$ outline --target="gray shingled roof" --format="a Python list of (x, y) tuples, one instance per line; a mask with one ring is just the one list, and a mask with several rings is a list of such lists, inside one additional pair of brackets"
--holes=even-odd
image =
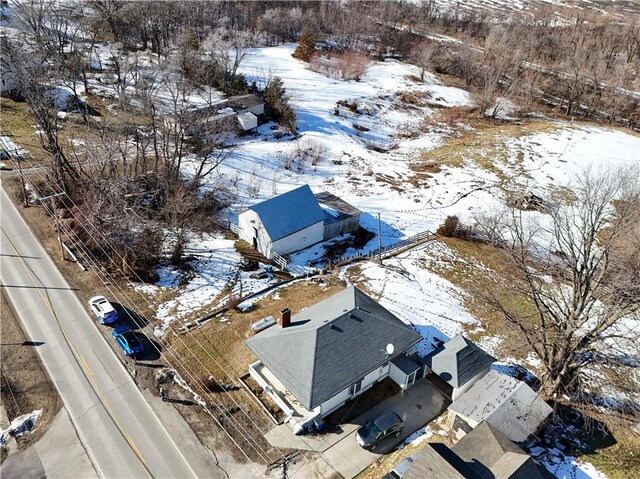
[(533, 459), (497, 429), (486, 422), (482, 422), (452, 447), (453, 451), (473, 468), (480, 475), (485, 479), (542, 479), (549, 477), (544, 469), (537, 465)]
[(416, 458), (403, 476), (403, 479), (482, 479), (482, 477), (450, 449), (445, 444), (437, 443), (429, 443), (418, 453)]
[(496, 428), (511, 440), (518, 443), (526, 441), (530, 435), (535, 434), (542, 423), (552, 412), (551, 407), (534, 391), (526, 384), (511, 377), (492, 370), (474, 383), (474, 385), (447, 408), (462, 417), (478, 423), (484, 420)]
[[(356, 287), (350, 287), (292, 316), (290, 325), (286, 328), (275, 325), (246, 340), (245, 344), (305, 407), (311, 410), (419, 342), (422, 338), (417, 332)], [(395, 346), (393, 357), (386, 357), (385, 348), (390, 342)]]
[(276, 241), (324, 220), (325, 216), (309, 186), (305, 185), (252, 206), (249, 208), (257, 213), (271, 241)]
[(458, 335), (445, 343), (439, 348), (427, 355), (423, 360), (432, 370), (448, 383), (455, 388), (461, 387), (483, 370), (487, 370), (495, 360), (492, 356), (470, 341), (461, 335)]

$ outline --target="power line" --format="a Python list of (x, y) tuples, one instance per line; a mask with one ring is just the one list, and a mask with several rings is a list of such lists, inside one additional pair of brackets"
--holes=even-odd
[[(243, 412), (258, 431), (262, 434), (262, 432), (255, 422), (237, 402), (230, 394), (229, 392), (225, 390), (215, 377), (206, 367), (193, 352), (190, 348), (186, 347), (186, 348), (198, 361), (202, 367), (214, 380), (221, 390), (225, 392), (232, 400), (239, 410)], [(94, 266), (94, 269), (97, 269), (98, 264), (93, 258), (93, 256), (89, 250), (85, 247), (72, 240), (74, 234), (67, 234), (69, 240), (73, 242), (75, 247), (84, 252), (88, 260), (91, 256), (91, 261)], [(244, 434), (249, 434), (236, 420), (236, 424), (234, 426), (238, 429), (241, 434), (249, 443), (254, 450), (260, 455), (264, 458), (265, 450), (258, 446), (262, 452), (259, 452), (256, 448), (257, 444), (254, 440), (254, 446), (251, 442)], [(232, 378), (232, 377), (225, 368), (221, 366), (202, 344), (197, 339), (190, 331), (189, 333), (196, 342), (209, 356), (216, 364), (228, 377)], [(183, 362), (184, 367), (188, 370), (188, 373), (191, 377), (196, 379), (196, 382), (199, 382), (202, 387), (204, 391), (208, 391), (207, 385), (206, 387), (201, 380), (199, 380), (191, 368), (190, 368)], [(108, 245), (112, 246), (102, 233), (89, 221), (86, 222), (91, 225), (105, 241)], [(69, 198), (76, 211), (78, 211), (87, 219), (83, 212), (71, 198)], [(88, 233), (91, 238), (95, 241), (95, 238), (88, 229), (81, 223), (84, 230)], [(105, 286), (113, 294), (113, 290), (109, 287), (107, 283), (100, 278), (100, 275), (98, 275), (101, 280)], [(175, 358), (178, 363), (183, 361), (171, 351), (171, 355)], [(311, 467), (315, 469), (315, 468), (309, 461), (307, 457), (303, 453), (303, 457)], [(217, 402), (213, 401), (215, 406), (219, 409), (223, 409)], [(103, 253), (107, 254), (102, 247), (99, 242), (96, 241)], [(135, 319), (129, 315), (132, 320), (140, 327), (141, 327)], [(143, 282), (139, 276), (132, 270), (140, 282)], [(115, 253), (122, 259), (123, 259), (121, 255), (114, 249)], [(283, 455), (281, 451), (275, 446), (274, 446), (282, 456)], [(216, 420), (220, 426), (224, 429), (220, 422)], [(51, 184), (45, 179), (44, 181), (49, 185)], [(43, 179), (43, 175), (37, 174), (42, 179)], [(184, 341), (180, 339), (183, 345), (185, 345)], [(118, 295), (114, 294), (114, 297), (118, 298)], [(126, 273), (119, 268), (123, 274)], [(118, 287), (122, 293), (122, 288)], [(236, 419), (231, 417), (232, 421)], [(75, 215), (73, 215), (75, 219), (77, 219)], [(204, 395), (206, 396), (209, 394), (205, 393)], [(291, 447), (295, 447), (293, 443)], [(212, 414), (208, 411), (207, 411), (210, 415)], [(128, 216), (127, 212), (124, 213)], [(116, 281), (115, 284), (119, 284)], [(245, 390), (245, 394), (248, 394)], [(288, 442), (291, 442), (290, 438)]]
[[(69, 230), (63, 227), (69, 239), (77, 249), (85, 254), (88, 261), (92, 264), (95, 271), (99, 271), (99, 263), (93, 259), (92, 254), (82, 245), (73, 240), (73, 235), (69, 234)], [(202, 406), (205, 410), (229, 437), (256, 469), (260, 474), (259, 470), (235, 440), (228, 432), (212, 412), (206, 406)], [(239, 424), (233, 424), (235, 419), (231, 417), (232, 423), (252, 448), (264, 459), (263, 452), (257, 450), (250, 439), (245, 436), (246, 430)], [(110, 284), (103, 279), (101, 275), (97, 273), (99, 279), (112, 295), (117, 299), (123, 295), (126, 296), (126, 293), (122, 293), (122, 289), (116, 281), (115, 283), (122, 294), (116, 294)], [(187, 365), (183, 364), (186, 371), (197, 385), (199, 381), (191, 368)], [(222, 406), (212, 399), (213, 404), (221, 413), (221, 417), (225, 416)], [(181, 359), (171, 351), (171, 348), (166, 348), (177, 363), (181, 363)], [(127, 312), (130, 319), (141, 329), (144, 327), (131, 315)], [(83, 224), (82, 227), (95, 242), (95, 238)], [(49, 181), (39, 174), (41, 180), (45, 182), (47, 186), (51, 185)], [(176, 370), (168, 359), (165, 354), (165, 358), (172, 369)], [(73, 201), (69, 198), (76, 210), (81, 211)], [(153, 347), (161, 354), (161, 351), (150, 341)], [(104, 253), (106, 253), (100, 244), (96, 242), (100, 247)], [(128, 302), (120, 300), (124, 306)], [(206, 391), (206, 385), (202, 389)], [(202, 395), (207, 396), (207, 394)]]

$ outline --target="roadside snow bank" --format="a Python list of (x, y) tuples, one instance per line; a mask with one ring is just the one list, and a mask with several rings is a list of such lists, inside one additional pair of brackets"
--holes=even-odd
[(5, 445), (9, 440), (11, 436), (15, 437), (19, 437), (27, 433), (30, 433), (36, 426), (37, 422), (41, 416), (43, 411), (41, 410), (34, 410), (33, 412), (22, 415), (14, 419), (6, 430), (0, 429), (0, 447)]

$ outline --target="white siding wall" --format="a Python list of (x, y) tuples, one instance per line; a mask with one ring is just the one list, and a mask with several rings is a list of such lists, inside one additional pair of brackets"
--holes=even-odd
[(240, 128), (244, 131), (246, 131), (257, 127), (257, 117), (250, 113), (246, 114), (244, 113), (237, 116), (238, 124)]
[(454, 388), (452, 394), (452, 401), (454, 401), (460, 397), (465, 392), (479, 379), (489, 372), (489, 368), (485, 369), (487, 370), (482, 371), (475, 376), (462, 386), (458, 388)]
[(328, 414), (343, 405), (349, 398), (349, 387), (337, 394), (337, 395), (321, 404), (320, 408), (322, 417)]
[(361, 390), (353, 396), (349, 396), (349, 387), (330, 399), (324, 402), (320, 407), (321, 415), (325, 416), (342, 406), (350, 397), (355, 397), (361, 394), (370, 388), (376, 383), (387, 377), (389, 374), (389, 363), (386, 364), (366, 375), (362, 382)]
[(324, 231), (323, 222), (321, 221), (317, 223), (276, 241), (272, 245), (273, 251), (281, 255), (300, 250), (322, 241)]
[(14, 90), (17, 88), (17, 84), (15, 80), (15, 77), (12, 72), (8, 71), (4, 65), (3, 65), (1, 69), (1, 92), (9, 92)]
[(270, 258), (272, 246), (271, 240), (265, 230), (258, 216), (254, 211), (249, 209), (240, 214), (238, 219), (239, 233), (239, 237), (245, 241), (250, 245), (253, 246), (253, 240), (255, 236), (255, 232), (254, 228), (256, 228), (258, 232), (257, 240), (258, 240), (257, 250), (268, 258)]
[(406, 389), (407, 375), (401, 370), (392, 363), (390, 363), (389, 377), (399, 385), (402, 389)]

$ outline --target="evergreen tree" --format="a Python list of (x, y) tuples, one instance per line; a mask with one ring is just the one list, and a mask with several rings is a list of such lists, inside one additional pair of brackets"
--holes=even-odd
[(276, 76), (268, 84), (264, 91), (265, 113), (268, 118), (278, 123), (292, 133), (296, 131), (296, 116), (295, 111), (291, 108), (284, 84), (281, 78)]
[(315, 41), (312, 35), (309, 31), (305, 31), (301, 37), (298, 45), (292, 55), (295, 58), (307, 62), (310, 60), (315, 50)]

